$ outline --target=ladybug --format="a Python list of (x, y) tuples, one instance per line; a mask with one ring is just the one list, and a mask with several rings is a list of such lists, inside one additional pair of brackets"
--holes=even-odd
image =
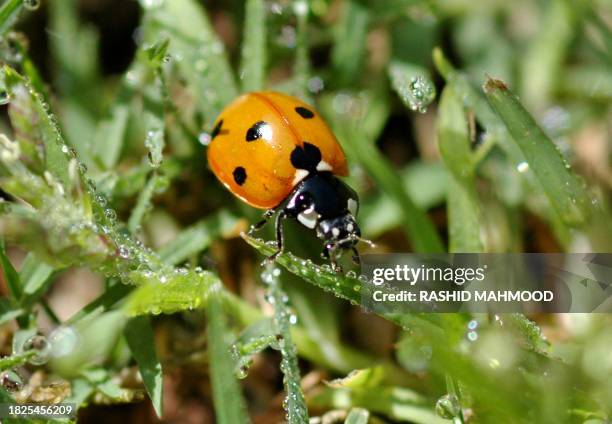
[(253, 207), (267, 210), (262, 221), (251, 227), (251, 232), (260, 228), (275, 215), (277, 251), (266, 259), (265, 263), (273, 262), (283, 250), (283, 221), (287, 218), (295, 219), (304, 226), (316, 232), (317, 237), (324, 241), (322, 256), (330, 260), (334, 270), (340, 270), (336, 260), (343, 251), (351, 250), (353, 261), (359, 265), (359, 257), (355, 246), (361, 238), (360, 229), (355, 219), (359, 204), (357, 193), (337, 177), (349, 175), (345, 155), (339, 143), (321, 116), (309, 105), (296, 98), (276, 92), (251, 92), (241, 96), (223, 110), (215, 123), (207, 153), (209, 165), (216, 176), (233, 194)]

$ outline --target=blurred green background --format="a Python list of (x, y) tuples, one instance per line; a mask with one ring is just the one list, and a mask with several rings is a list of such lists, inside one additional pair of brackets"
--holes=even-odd
[[(162, 406), (164, 422), (346, 423), (604, 423), (612, 420), (612, 320), (608, 314), (507, 315), (463, 314), (376, 316), (359, 309), (359, 268), (337, 276), (319, 259), (320, 241), (298, 225), (286, 225), (287, 253), (279, 261), (282, 272), (261, 275), (260, 260), (273, 249), (259, 240), (238, 237), (261, 215), (229, 194), (208, 170), (204, 154), (213, 122), (222, 108), (241, 92), (268, 89), (290, 93), (314, 104), (330, 123), (347, 154), (351, 172), (348, 182), (361, 196), (360, 227), (377, 245), (361, 252), (609, 252), (612, 246), (611, 192), (612, 186), (612, 4), (608, 1), (363, 0), (229, 1), (161, 0), (5, 0), (0, 7), (1, 119), (0, 162), (2, 269), (0, 332), (2, 401), (72, 401), (80, 406), (79, 422), (158, 422)], [(260, 236), (272, 239), (269, 227)]]

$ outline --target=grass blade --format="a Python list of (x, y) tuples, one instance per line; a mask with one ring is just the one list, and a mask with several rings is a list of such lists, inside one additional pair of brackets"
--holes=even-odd
[(159, 254), (162, 260), (166, 263), (174, 265), (181, 263), (190, 257), (206, 249), (214, 239), (223, 234), (233, 233), (237, 228), (241, 220), (224, 209), (218, 213), (208, 217), (185, 229), (173, 240), (164, 246), (159, 250)]
[(155, 350), (155, 343), (152, 325), (148, 317), (141, 316), (133, 318), (127, 322), (124, 331), (127, 342), (133, 356), (137, 363), (146, 389), (152, 402), (154, 408), (158, 417), (161, 418), (162, 414), (162, 401), (163, 395), (162, 391), (163, 387), (162, 380), (162, 367), (157, 357)]
[(15, 23), (22, 9), (23, 5), (23, 0), (5, 0), (0, 9), (0, 36), (3, 36)]
[(428, 106), (435, 98), (436, 93), (435, 87), (431, 81), (427, 71), (420, 66), (398, 61), (393, 61), (389, 64), (388, 71), (392, 87), (397, 93), (406, 107), (413, 111), (425, 112)]
[(123, 307), (129, 315), (172, 313), (202, 307), (212, 291), (221, 284), (217, 276), (210, 272), (188, 270), (183, 268), (166, 272), (162, 271), (155, 273), (148, 271), (135, 271), (130, 273), (129, 280), (140, 286), (132, 292)]
[(0, 259), (2, 276), (13, 299), (18, 302), (22, 297), (23, 293), (23, 289), (21, 285), (21, 281), (19, 275), (8, 258), (5, 249), (4, 242), (0, 239)]
[(262, 0), (247, 0), (246, 4), (245, 21), (243, 35), (240, 78), (242, 81), (242, 92), (255, 91), (259, 91), (264, 88), (267, 59), (266, 38), (267, 31), (266, 20), (266, 3)]
[(138, 197), (137, 202), (127, 223), (128, 229), (131, 233), (135, 233), (140, 227), (145, 214), (151, 206), (151, 200), (155, 193), (155, 191), (158, 185), (158, 181), (166, 177), (153, 173), (140, 193)]
[(43, 96), (35, 92), (29, 85), (25, 78), (6, 65), (4, 69), (6, 86), (13, 97), (9, 109), (9, 114), (11, 121), (15, 127), (15, 132), (19, 141), (30, 146), (38, 146), (42, 144), (44, 148), (43, 160), (45, 169), (60, 180), (67, 191), (71, 186), (68, 170), (69, 161), (62, 149), (69, 149), (63, 143), (63, 139), (57, 126), (48, 111), (49, 105), (44, 102)]
[(343, 9), (339, 24), (335, 27), (334, 36), (334, 43), (331, 55), (331, 60), (336, 76), (340, 85), (347, 85), (352, 83), (360, 76), (366, 54), (366, 39), (369, 22), (369, 17), (368, 10), (358, 2), (350, 0), (343, 3)]
[(365, 409), (361, 408), (352, 408), (349, 413), (345, 421), (345, 424), (367, 424), (370, 416), (369, 412)]
[(206, 15), (198, 3), (192, 0), (165, 1), (160, 7), (152, 7), (146, 10), (144, 27), (145, 39), (151, 42), (157, 41), (158, 34), (166, 33), (170, 41), (169, 53), (175, 60), (180, 71), (184, 76), (201, 113), (204, 117), (204, 126), (210, 128), (214, 119), (218, 116), (224, 106), (236, 97), (238, 92), (232, 70), (229, 64), (223, 43), (220, 41)]
[(24, 291), (26, 295), (31, 295), (37, 292), (42, 287), (52, 274), (54, 268), (41, 261), (33, 254), (31, 252), (25, 259), (19, 273), (21, 281), (23, 282)]
[(404, 214), (403, 227), (416, 252), (441, 252), (445, 250), (444, 246), (436, 229), (425, 213), (418, 208), (399, 182), (401, 177), (387, 158), (383, 156), (374, 143), (375, 136), (386, 120), (389, 112), (378, 100), (382, 96), (373, 94), (368, 98), (358, 99), (367, 110), (363, 115), (358, 118), (335, 112), (332, 105), (326, 102), (323, 107), (334, 126), (335, 132), (349, 156), (354, 158), (367, 170), (382, 191), (387, 192)]
[(449, 227), (449, 252), (479, 252), (483, 249), (480, 237), (480, 223), (476, 192), (474, 186), (474, 162), (472, 153), (470, 149), (467, 120), (461, 101), (457, 96), (451, 83), (445, 87), (440, 100), (438, 126), (438, 139), (440, 152), (443, 160), (450, 173), (447, 191), (447, 204)]
[(291, 334), (291, 314), (288, 309), (287, 297), (281, 287), (278, 277), (280, 270), (272, 266), (268, 266), (262, 274), (262, 280), (268, 287), (268, 297), (270, 302), (274, 308), (274, 322), (278, 336), (277, 347), (280, 350), (282, 358), (280, 367), (284, 375), (283, 381), (286, 393), (284, 407), (286, 414), (286, 418), (289, 424), (298, 424), (307, 423), (309, 419), (308, 412), (303, 392), (300, 385), (301, 379), (298, 364), (297, 351), (293, 342)]
[(240, 424), (249, 422), (245, 412), (246, 408), (242, 394), (234, 373), (235, 365), (230, 350), (230, 344), (227, 339), (228, 333), (227, 324), (222, 302), (219, 296), (215, 294), (209, 298), (207, 311), (208, 323), (207, 331), (209, 348), (211, 377), (216, 417), (219, 424)]
[(484, 86), (485, 93), (490, 104), (502, 120), (516, 143), (522, 151), (527, 161), (552, 204), (565, 224), (569, 226), (577, 226), (584, 223), (590, 214), (590, 201), (582, 183), (576, 175), (571, 171), (570, 167), (554, 144), (537, 124), (534, 119), (522, 105), (518, 99), (501, 80), (488, 79)]

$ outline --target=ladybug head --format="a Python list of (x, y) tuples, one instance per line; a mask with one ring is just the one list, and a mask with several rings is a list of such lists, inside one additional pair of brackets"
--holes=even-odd
[(361, 238), (361, 234), (360, 229), (353, 215), (349, 212), (332, 218), (319, 220), (317, 227), (317, 236), (325, 241), (325, 251), (333, 251), (339, 249), (344, 250), (353, 248)]

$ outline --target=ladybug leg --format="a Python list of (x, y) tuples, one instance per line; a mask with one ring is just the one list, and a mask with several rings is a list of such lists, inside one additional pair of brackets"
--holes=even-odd
[(284, 211), (280, 211), (276, 217), (275, 222), (276, 237), (277, 251), (270, 256), (265, 259), (262, 263), (262, 265), (272, 264), (282, 252), (284, 244), (283, 221), (286, 217), (286, 213)]
[(248, 232), (248, 235), (252, 235), (253, 232), (257, 231), (266, 225), (271, 217), (274, 215), (275, 211), (274, 209), (268, 209), (263, 215), (263, 219), (255, 224), (253, 224), (250, 228)]
[(361, 263), (359, 254), (356, 248), (354, 247), (352, 247), (352, 251), (353, 255), (352, 256), (352, 260), (355, 265), (360, 265)]
[(338, 256), (337, 252), (338, 248), (338, 244), (327, 244), (324, 249), (323, 255), (325, 258), (329, 258), (333, 272), (342, 273), (343, 271), (342, 267), (338, 264), (337, 260)]
[(330, 260), (331, 266), (333, 271), (337, 273), (343, 273), (343, 271), (342, 267), (338, 264), (337, 260), (336, 255), (332, 255), (330, 256)]

